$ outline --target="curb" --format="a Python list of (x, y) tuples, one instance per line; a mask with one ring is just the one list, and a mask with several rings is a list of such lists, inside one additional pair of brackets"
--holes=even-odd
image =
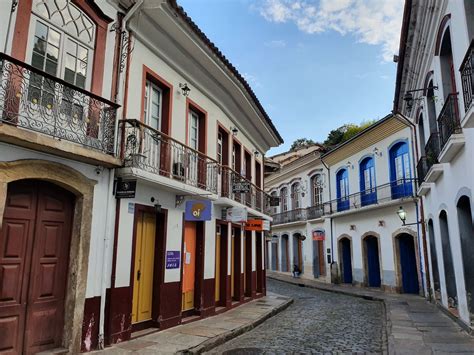
[(288, 299), (287, 301), (280, 305), (276, 307), (261, 317), (257, 319), (250, 324), (244, 325), (240, 327), (217, 336), (209, 339), (198, 345), (188, 349), (178, 352), (178, 354), (200, 354), (204, 352), (208, 351), (218, 346), (251, 330), (264, 322), (270, 318), (281, 312), (290, 306), (294, 301), (293, 299)]
[(293, 282), (290, 280), (284, 280), (277, 277), (266, 274), (267, 278), (278, 281), (313, 289), (340, 294), (348, 296), (355, 297), (367, 300), (381, 302), (383, 308), (384, 316), (383, 323), (385, 331), (383, 332), (382, 339), (384, 345), (386, 349), (382, 353), (394, 354), (395, 350), (393, 349), (393, 345), (390, 341), (390, 335), (389, 329), (391, 329), (391, 322), (387, 308), (386, 300), (380, 297), (368, 295), (355, 294), (348, 291), (341, 290), (335, 289), (322, 285), (318, 285), (310, 284), (302, 282)]

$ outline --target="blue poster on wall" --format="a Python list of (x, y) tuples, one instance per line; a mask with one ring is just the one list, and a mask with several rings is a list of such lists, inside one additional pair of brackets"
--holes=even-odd
[(209, 200), (192, 200), (190, 201), (186, 201), (185, 210), (185, 221), (207, 221), (211, 220), (212, 212), (212, 202)]
[(166, 254), (166, 269), (178, 269), (180, 266), (180, 251), (167, 251)]

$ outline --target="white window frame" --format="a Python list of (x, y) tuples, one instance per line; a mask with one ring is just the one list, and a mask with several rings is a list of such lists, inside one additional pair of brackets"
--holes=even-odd
[[(147, 80), (145, 84), (145, 94), (144, 117), (145, 123), (149, 126), (161, 132), (162, 117), (163, 105), (162, 107), (163, 99), (163, 90), (158, 86), (149, 80)], [(157, 128), (151, 122), (156, 120), (152, 118), (152, 104), (153, 104), (152, 100), (153, 94), (154, 90), (155, 91), (159, 92), (159, 100), (158, 104), (159, 108), (158, 113)]]

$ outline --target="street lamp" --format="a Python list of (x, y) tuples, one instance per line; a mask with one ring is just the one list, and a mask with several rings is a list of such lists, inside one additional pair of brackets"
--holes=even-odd
[(398, 215), (404, 226), (405, 224), (406, 226), (406, 212), (401, 205), (399, 209), (397, 212)]

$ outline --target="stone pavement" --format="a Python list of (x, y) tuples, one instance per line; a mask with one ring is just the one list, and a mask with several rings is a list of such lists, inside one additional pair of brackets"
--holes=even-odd
[(290, 354), (353, 354), (382, 353), (386, 348), (384, 309), (382, 302), (367, 300), (360, 298), (313, 289), (275, 280), (267, 279), (267, 290), (295, 299), (293, 304), (286, 309), (257, 327), (213, 349), (208, 353), (231, 355)]
[(218, 315), (171, 328), (166, 330), (145, 335), (95, 352), (102, 354), (162, 354), (185, 353), (200, 353), (225, 342), (253, 328), (289, 306), (293, 302), (290, 298), (267, 292), (267, 296), (257, 299)]
[(317, 289), (374, 300), (382, 301), (385, 306), (388, 346), (388, 354), (436, 354), (455, 353), (474, 354), (474, 338), (470, 336), (452, 320), (433, 305), (420, 296), (400, 294), (389, 294), (378, 290), (355, 287), (348, 285), (335, 285), (302, 278), (296, 279), (288, 275), (267, 271), (267, 277), (274, 279)]

